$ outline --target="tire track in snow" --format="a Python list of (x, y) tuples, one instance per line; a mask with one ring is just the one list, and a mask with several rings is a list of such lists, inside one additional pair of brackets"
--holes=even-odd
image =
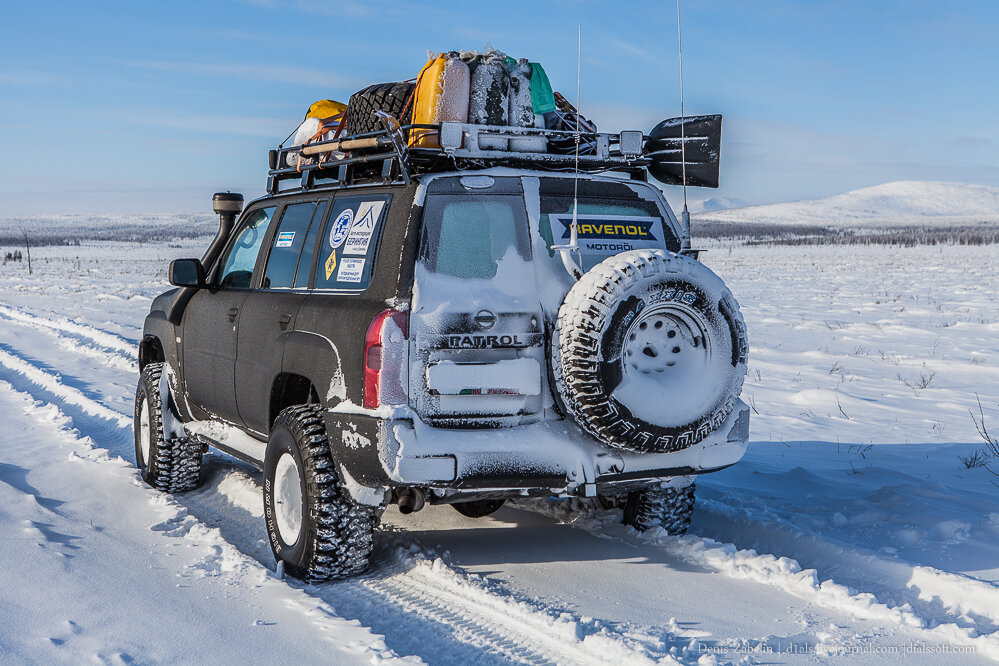
[(136, 360), (138, 343), (117, 334), (109, 332), (94, 326), (80, 323), (67, 317), (54, 315), (50, 317), (35, 315), (23, 309), (0, 304), (0, 314), (9, 319), (30, 325), (64, 332), (90, 340), (96, 344), (123, 354), (127, 358)]
[[(695, 662), (700, 655), (687, 648), (690, 639), (669, 635), (660, 627), (655, 637), (639, 629), (630, 631), (598, 619), (584, 619), (571, 612), (550, 607), (534, 599), (525, 599), (476, 575), (466, 575), (425, 550), (403, 531), (381, 529), (376, 534), (376, 549), (370, 571), (357, 578), (303, 588), (335, 608), (340, 615), (354, 619), (386, 637), (386, 642), (398, 652), (419, 655), (432, 662), (491, 664), (596, 664), (619, 663), (639, 664)], [(268, 568), (273, 560), (264, 533), (259, 475), (243, 464), (212, 455), (206, 459), (206, 478), (203, 487), (176, 498), (204, 523), (218, 525), (226, 540)]]
[(999, 587), (987, 582), (934, 568), (886, 558), (875, 553), (852, 548), (846, 544), (832, 543), (813, 533), (803, 532), (789, 524), (775, 524), (750, 516), (744, 511), (716, 500), (705, 499), (698, 504), (711, 516), (710, 529), (712, 536), (734, 543), (747, 541), (772, 551), (786, 552), (799, 563), (827, 577), (843, 576), (849, 585), (873, 591), (878, 599), (892, 606), (910, 605), (928, 625), (953, 624), (974, 630), (980, 635), (999, 635)]
[(118, 351), (109, 351), (102, 345), (85, 342), (86, 338), (74, 335), (64, 335), (59, 328), (48, 326), (40, 322), (46, 321), (39, 318), (12, 318), (2, 311), (5, 306), (0, 306), (0, 314), (6, 322), (40, 332), (51, 337), (58, 346), (77, 355), (95, 359), (110, 367), (130, 373), (137, 373), (137, 366), (134, 354), (130, 357)]
[(625, 635), (597, 620), (584, 620), (571, 613), (547, 611), (534, 602), (499, 593), (485, 585), (479, 578), (465, 575), (449, 567), (440, 559), (429, 559), (422, 553), (403, 555), (398, 549), (396, 566), (377, 575), (342, 583), (355, 598), (372, 593), (394, 607), (450, 628), (454, 639), (479, 647), (505, 661), (528, 664), (575, 664), (599, 666), (610, 663), (647, 664), (680, 662), (661, 647), (655, 648)]
[(282, 600), (285, 608), (291, 608), (301, 613), (306, 621), (313, 623), (319, 635), (350, 653), (367, 655), (371, 663), (410, 665), (423, 663), (415, 657), (401, 657), (383, 644), (383, 638), (366, 627), (342, 617), (326, 602), (275, 579), (269, 570), (253, 558), (244, 554), (223, 538), (217, 528), (211, 528), (190, 515), (187, 509), (173, 497), (148, 487), (139, 480), (137, 470), (120, 457), (113, 457), (108, 449), (100, 448), (98, 439), (76, 427), (73, 417), (63, 412), (59, 405), (39, 398), (33, 393), (20, 390), (10, 382), (0, 378), (0, 390), (22, 403), (25, 414), (34, 419), (40, 427), (48, 426), (54, 429), (55, 439), (72, 448), (71, 458), (117, 467), (129, 476), (132, 484), (143, 487), (148, 495), (150, 504), (172, 510), (171, 516), (150, 526), (150, 530), (169, 538), (181, 538), (189, 545), (201, 548), (208, 555), (182, 574), (187, 577), (226, 575), (231, 582), (246, 588), (271, 588), (271, 594), (260, 595)]
[(56, 397), (59, 402), (77, 407), (84, 414), (112, 423), (120, 429), (131, 429), (132, 417), (121, 413), (85, 395), (80, 389), (65, 384), (59, 375), (39, 368), (23, 358), (0, 348), (0, 365), (12, 373), (37, 386)]
[(955, 623), (936, 623), (933, 619), (921, 616), (908, 604), (894, 605), (883, 603), (872, 593), (854, 590), (831, 579), (820, 580), (816, 569), (805, 569), (794, 559), (739, 548), (735, 545), (693, 535), (670, 537), (661, 530), (639, 533), (620, 524), (618, 512), (599, 510), (583, 504), (565, 502), (537, 503), (514, 503), (519, 508), (558, 518), (569, 524), (597, 535), (661, 547), (668, 553), (687, 562), (734, 578), (751, 580), (779, 589), (818, 606), (847, 613), (861, 620), (870, 620), (900, 627), (918, 636), (926, 644), (947, 643), (972, 647), (978, 655), (999, 661), (999, 632), (980, 634), (974, 627), (960, 626)]

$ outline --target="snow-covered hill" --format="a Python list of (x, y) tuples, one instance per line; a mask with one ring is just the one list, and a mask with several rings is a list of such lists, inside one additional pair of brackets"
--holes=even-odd
[(946, 182), (898, 181), (818, 199), (755, 206), (707, 213), (697, 218), (699, 222), (754, 223), (758, 224), (851, 227), (943, 226), (961, 225), (999, 224), (999, 188)]

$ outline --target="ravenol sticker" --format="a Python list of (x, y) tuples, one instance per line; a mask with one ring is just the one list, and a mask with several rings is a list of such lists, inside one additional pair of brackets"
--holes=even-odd
[(353, 223), (354, 215), (352, 209), (345, 209), (335, 220), (331, 228), (329, 236), (329, 243), (332, 248), (337, 248), (344, 242), (347, 237)]
[(361, 282), (366, 261), (366, 258), (352, 258), (342, 257), (337, 272), (336, 278), (338, 282), (353, 282), (357, 283)]
[[(577, 238), (585, 239), (644, 241), (657, 241), (652, 229), (659, 218), (647, 217), (600, 215), (577, 215)], [(572, 214), (552, 215), (552, 218), (562, 223), (564, 229), (561, 239), (569, 239), (571, 235)]]
[(327, 259), (325, 263), (325, 270), (326, 280), (329, 281), (336, 267), (337, 263), (336, 255), (336, 251), (334, 250)]
[(373, 201), (371, 202), (364, 202), (359, 205), (353, 226), (351, 228), (344, 247), (343, 254), (349, 254), (366, 255), (385, 201)]
[(291, 247), (293, 243), (295, 236), (295, 231), (287, 231), (285, 232), (280, 232), (276, 242), (275, 247)]

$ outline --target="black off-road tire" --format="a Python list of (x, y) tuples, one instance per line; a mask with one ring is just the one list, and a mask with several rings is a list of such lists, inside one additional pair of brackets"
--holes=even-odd
[[(344, 134), (348, 136), (383, 130), (382, 126), (374, 113), (379, 110), (385, 111), (397, 119), (401, 125), (410, 124), (412, 115), (412, 102), (406, 107), (416, 85), (411, 82), (392, 82), (372, 85), (353, 94), (348, 101), (347, 121)], [(405, 107), (406, 113), (401, 117)]]
[[(698, 443), (724, 423), (736, 405), (745, 378), (748, 346), (745, 326), (737, 303), (720, 278), (697, 260), (657, 250), (632, 250), (607, 259), (585, 274), (572, 288), (559, 310), (551, 359), (557, 389), (568, 412), (588, 433), (612, 447), (643, 453), (677, 452)], [(696, 394), (683, 374), (672, 394), (655, 395), (661, 404), (626, 403), (615, 391), (630, 371), (623, 360), (639, 325), (641, 329), (639, 345), (646, 336), (656, 348), (646, 353), (663, 366), (654, 371), (668, 378), (676, 361), (670, 352), (699, 355), (708, 370), (695, 375), (701, 382), (696, 403), (672, 416), (674, 423), (654, 422), (660, 408)], [(656, 317), (655, 330), (646, 330), (645, 320)], [(648, 391), (640, 399), (648, 401)]]
[(687, 531), (691, 522), (695, 501), (695, 484), (682, 488), (673, 488), (650, 490), (629, 493), (624, 510), (623, 522), (642, 532), (661, 527), (670, 536), (683, 536)]
[[(349, 496), (339, 481), (330, 448), (321, 409), (318, 405), (300, 405), (285, 408), (275, 420), (266, 452), (264, 470), (264, 509), (268, 538), (276, 559), (285, 563), (285, 570), (292, 576), (306, 582), (319, 582), (350, 577), (361, 573), (368, 567), (373, 547), (373, 534), (380, 515), (376, 508), (357, 504)], [(275, 472), (280, 456), (285, 453), (291, 454), (297, 466), (302, 497), (301, 528), (294, 543), (286, 543), (281, 534), (276, 517)]]
[(478, 500), (455, 503), (451, 505), (456, 511), (465, 516), (471, 518), (481, 518), (493, 514), (505, 504), (505, 499), (485, 499), (483, 500)]
[[(164, 409), (170, 410), (169, 417), (179, 422), (171, 395), (167, 391), (167, 404), (163, 405), (161, 386), (164, 367), (162, 363), (149, 363), (142, 372), (137, 386), (134, 410), (133, 429), (136, 463), (143, 480), (151, 486), (164, 492), (177, 493), (195, 489), (199, 485), (204, 447), (201, 443), (188, 437), (166, 436), (164, 429)], [(148, 438), (148, 461), (143, 450), (142, 440), (144, 436)], [(148, 424), (148, 431), (143, 433), (142, 423)]]

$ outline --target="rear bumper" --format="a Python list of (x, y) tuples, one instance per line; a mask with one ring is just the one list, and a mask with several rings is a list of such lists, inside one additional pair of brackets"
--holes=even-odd
[[(431, 427), (416, 419), (372, 420), (363, 428), (354, 416), (348, 427), (371, 434), (360, 439), (366, 444), (373, 439), (362, 457), (357, 447), (338, 456), (348, 489), (357, 500), (376, 503), (390, 487), (417, 487), (428, 489), (433, 500), (440, 501), (457, 498), (552, 495), (583, 496), (620, 492), (663, 482), (686, 485), (694, 475), (720, 470), (739, 461), (747, 450), (749, 427), (749, 407), (740, 400), (726, 422), (704, 440), (679, 452), (655, 454), (631, 453), (603, 446), (570, 421), (548, 421), (510, 428), (474, 430)], [(345, 435), (345, 442), (357, 443), (358, 437)], [(360, 457), (367, 459), (363, 465), (351, 465), (350, 459), (361, 462)], [(343, 423), (330, 424), (332, 433)]]

